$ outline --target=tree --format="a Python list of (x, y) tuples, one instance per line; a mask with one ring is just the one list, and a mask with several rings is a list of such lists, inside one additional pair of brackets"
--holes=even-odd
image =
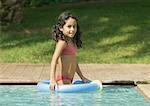
[(0, 24), (3, 26), (7, 26), (11, 23), (20, 23), (22, 21), (23, 17), (23, 7), (25, 0), (0, 0)]

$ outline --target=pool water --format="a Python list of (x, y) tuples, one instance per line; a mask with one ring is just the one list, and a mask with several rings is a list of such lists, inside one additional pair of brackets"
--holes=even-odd
[(13, 86), (15, 85), (9, 86), (11, 85), (7, 86), (5, 84), (4, 86), (0, 86), (0, 106), (150, 106), (150, 103), (143, 98), (134, 88), (135, 87), (127, 86), (110, 86), (104, 87), (102, 91), (100, 92), (82, 93), (60, 93), (40, 92), (36, 91), (36, 86), (24, 86), (26, 85), (20, 86), (21, 85)]

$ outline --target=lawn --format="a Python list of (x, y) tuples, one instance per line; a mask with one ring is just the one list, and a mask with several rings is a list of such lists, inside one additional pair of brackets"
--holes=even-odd
[(100, 3), (87, 3), (75, 4), (77, 3), (71, 4), (64, 4), (50, 5), (49, 7), (29, 8), (24, 8), (24, 19), (22, 23), (17, 25), (13, 23), (8, 29), (8, 31), (1, 31), (0, 38), (0, 63), (34, 63), (38, 64), (43, 63), (50, 63), (51, 58), (54, 51), (55, 44), (51, 37), (51, 26), (55, 23), (57, 18), (59, 14), (65, 10), (71, 10), (77, 14), (79, 18), (79, 24), (81, 28), (82, 34), (83, 46), (80, 50), (79, 48), (77, 56), (79, 63), (104, 63), (108, 64), (129, 63), (143, 63), (147, 64), (150, 63), (150, 1), (146, 0), (134, 2), (134, 0), (132, 2), (128, 2), (122, 3), (123, 2)]

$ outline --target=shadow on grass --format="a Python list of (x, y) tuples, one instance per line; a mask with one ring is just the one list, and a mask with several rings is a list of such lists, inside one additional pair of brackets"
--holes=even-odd
[[(131, 54), (119, 56), (116, 58), (117, 60), (122, 59), (137, 58), (141, 59), (141, 56), (145, 57), (146, 56), (148, 57), (150, 54), (150, 30), (149, 32), (150, 24), (150, 15), (149, 11), (150, 9), (148, 6), (146, 7), (143, 5), (138, 5), (138, 7), (136, 6), (131, 6), (127, 7), (125, 6), (121, 7), (121, 6), (102, 8), (99, 9), (99, 12), (95, 10), (96, 11), (91, 12), (92, 14), (88, 14), (88, 16), (87, 16), (83, 13), (85, 16), (81, 17), (82, 21), (85, 21), (83, 26), (87, 26), (84, 30), (88, 31), (84, 33), (84, 41), (85, 47), (85, 51), (90, 49), (91, 51), (98, 50), (100, 54), (101, 55), (114, 51), (118, 48), (126, 49), (126, 47), (131, 47), (131, 49), (127, 49), (133, 51)], [(96, 14), (96, 17), (93, 15), (94, 14)], [(102, 12), (102, 10), (104, 11), (106, 12)]]
[(43, 42), (50, 40), (50, 37), (46, 35), (47, 36), (42, 36), (45, 34), (37, 33), (31, 35), (33, 36), (27, 35), (25, 35), (22, 33), (19, 34), (18, 32), (17, 36), (15, 32), (14, 36), (12, 33), (11, 36), (8, 36), (4, 34), (3, 37), (5, 38), (2, 38), (0, 48), (3, 49), (9, 49), (15, 47), (22, 47), (27, 45), (28, 46), (29, 46), (35, 43), (40, 42), (42, 43)]
[[(72, 10), (79, 16), (79, 20), (80, 26), (83, 32), (83, 50), (80, 51), (84, 54), (88, 53), (85, 51), (90, 51), (90, 55), (96, 55), (98, 56), (94, 59), (105, 58), (98, 55), (103, 55), (107, 56), (106, 54), (114, 56), (114, 60), (118, 61), (123, 61), (126, 59), (131, 59), (130, 61), (132, 62), (132, 58), (140, 59), (141, 58), (146, 58), (150, 59), (149, 54), (150, 56), (150, 30), (149, 32), (150, 24), (150, 9), (148, 4), (143, 2), (138, 4), (131, 3), (127, 4), (128, 3), (122, 4), (92, 4), (88, 5), (68, 6), (61, 7), (61, 9), (57, 9), (56, 13), (52, 12), (56, 9), (55, 8), (49, 8), (27, 9), (26, 15), (26, 19), (22, 25), (19, 25), (13, 32), (13, 28), (7, 33), (2, 33), (5, 34), (1, 37), (0, 44), (0, 49), (3, 50), (12, 49), (16, 47), (23, 47), (36, 45), (38, 43), (53, 42), (51, 38), (50, 34), (48, 30), (41, 30), (46, 29), (54, 24), (57, 17), (60, 12), (64, 10)], [(38, 56), (46, 56), (53, 53), (54, 48), (54, 44), (47, 50), (45, 50), (39, 54), (35, 54)], [(31, 34), (27, 34), (22, 31), (25, 29), (31, 29)], [(48, 48), (44, 45), (45, 49)], [(130, 51), (132, 53), (126, 53)], [(98, 52), (100, 54), (94, 54)], [(21, 32), (16, 32), (19, 30)], [(31, 15), (32, 13), (32, 17), (30, 17)]]

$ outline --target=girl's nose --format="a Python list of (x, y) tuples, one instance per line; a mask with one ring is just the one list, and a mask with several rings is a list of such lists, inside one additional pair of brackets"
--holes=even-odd
[(72, 32), (74, 29), (74, 27), (71, 27)]

